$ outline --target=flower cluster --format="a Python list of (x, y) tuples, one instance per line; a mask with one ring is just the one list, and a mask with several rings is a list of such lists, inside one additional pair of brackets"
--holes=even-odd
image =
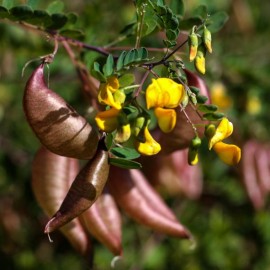
[[(145, 98), (146, 108), (144, 108), (127, 95), (124, 90), (120, 88), (119, 82), (117, 76), (113, 76), (108, 78), (106, 83), (101, 83), (98, 95), (99, 103), (107, 106), (105, 111), (98, 112), (95, 118), (96, 123), (99, 129), (107, 133), (113, 133), (115, 143), (122, 144), (128, 141), (133, 142), (134, 147), (141, 155), (154, 155), (160, 152), (161, 146), (152, 136), (149, 130), (150, 118), (149, 111), (152, 109), (157, 120), (158, 126), (162, 132), (169, 133), (175, 128), (177, 120), (177, 115), (176, 111), (187, 96), (186, 89), (182, 83), (178, 83), (169, 78), (162, 78), (152, 79), (152, 81), (145, 90)], [(240, 148), (234, 145), (224, 143), (223, 140), (230, 136), (233, 131), (233, 125), (227, 118), (223, 118), (216, 128), (213, 124), (207, 125), (205, 134), (209, 141), (209, 150), (214, 149), (222, 161), (230, 165), (236, 165), (240, 160), (241, 156), (241, 152)], [(194, 165), (198, 163), (198, 150), (201, 145), (201, 140), (195, 132), (195, 136), (191, 141), (188, 160), (190, 165)]]

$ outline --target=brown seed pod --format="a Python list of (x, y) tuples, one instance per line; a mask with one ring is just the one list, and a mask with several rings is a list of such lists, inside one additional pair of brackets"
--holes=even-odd
[(80, 216), (80, 218), (85, 227), (91, 234), (111, 251), (114, 255), (118, 256), (122, 254), (121, 236), (121, 216), (116, 204), (111, 194), (107, 192), (103, 192), (99, 197), (95, 203)]
[(259, 181), (256, 170), (256, 162), (257, 156), (255, 155), (256, 149), (257, 151), (258, 144), (255, 140), (250, 140), (243, 145), (242, 150), (243, 154), (242, 155), (241, 168), (242, 178), (248, 195), (253, 205), (256, 209), (262, 209), (265, 203), (265, 195)]
[[(40, 206), (47, 215), (50, 216), (56, 212), (60, 206), (70, 186), (70, 178), (73, 179), (79, 170), (79, 165), (77, 160), (57, 155), (49, 151), (45, 147), (41, 147), (35, 156), (33, 161), (32, 176), (32, 190)], [(84, 255), (89, 254), (90, 240), (80, 223), (78, 219), (75, 219), (70, 222), (61, 228), (61, 231), (77, 251)]]
[(132, 218), (138, 222), (153, 229), (154, 230), (171, 236), (183, 238), (187, 238), (191, 237), (189, 231), (181, 224), (177, 221), (172, 220), (161, 214), (158, 210), (151, 206), (147, 200), (137, 187), (131, 175), (130, 170), (123, 169), (116, 167), (112, 167), (110, 173), (108, 184), (110, 192), (111, 192), (119, 206)]
[(53, 91), (48, 88), (44, 80), (44, 64), (41, 64), (32, 74), (27, 83), (25, 89), (23, 103), (25, 114), (29, 124), (43, 145), (52, 152), (59, 155), (81, 159), (91, 159), (95, 153), (98, 142), (98, 134), (89, 124), (84, 117), (80, 116), (72, 107), (65, 102), (65, 100)]
[(71, 220), (78, 216), (90, 207), (91, 207), (96, 200), (102, 192), (107, 180), (109, 172), (108, 153), (107, 149), (105, 147), (103, 140), (99, 144), (97, 151), (95, 155), (92, 160), (88, 161), (79, 173), (73, 182), (66, 196), (59, 209), (50, 220), (47, 224), (45, 228), (45, 233), (49, 233), (61, 227), (67, 223)]
[(177, 219), (176, 217), (169, 207), (165, 204), (163, 200), (159, 195), (149, 183), (143, 174), (140, 170), (130, 170), (130, 174), (136, 186), (145, 198), (151, 207), (156, 209), (159, 213), (171, 220), (176, 221)]

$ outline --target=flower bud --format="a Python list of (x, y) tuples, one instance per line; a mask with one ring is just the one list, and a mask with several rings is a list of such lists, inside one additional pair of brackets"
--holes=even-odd
[(205, 27), (207, 26), (204, 26), (203, 37), (203, 41), (206, 48), (209, 53), (212, 53), (211, 36), (211, 32)]
[(189, 35), (188, 39), (189, 49), (189, 59), (191, 63), (195, 58), (197, 54), (198, 46), (198, 38), (197, 34), (196, 34), (192, 31), (193, 32)]
[(198, 150), (191, 147), (188, 150), (188, 164), (191, 165), (195, 165), (197, 164), (199, 160), (198, 155)]
[(198, 72), (202, 74), (205, 74), (206, 69), (205, 68), (205, 48), (202, 46), (200, 46), (197, 53), (195, 60), (195, 67)]
[(193, 138), (191, 142), (191, 147), (194, 149), (198, 149), (201, 145), (201, 139), (197, 136)]
[(208, 124), (210, 125), (206, 125), (205, 128), (204, 134), (206, 138), (211, 139), (214, 135), (216, 131), (216, 126), (213, 124)]

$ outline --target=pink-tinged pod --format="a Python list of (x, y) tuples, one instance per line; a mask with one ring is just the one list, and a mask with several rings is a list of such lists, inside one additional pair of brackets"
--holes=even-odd
[(240, 164), (241, 166), (242, 178), (248, 195), (253, 205), (256, 209), (260, 209), (264, 206), (265, 202), (265, 198), (257, 176), (255, 164), (255, 160), (256, 158), (255, 154), (257, 146), (256, 142), (251, 140), (245, 143), (242, 148), (242, 160)]
[(119, 206), (132, 218), (139, 223), (149, 227), (158, 232), (171, 236), (183, 238), (187, 238), (191, 237), (189, 231), (181, 224), (177, 221), (172, 220), (162, 214), (151, 206), (148, 201), (144, 196), (136, 185), (131, 175), (130, 170), (123, 169), (116, 167), (112, 167), (110, 173), (108, 184), (109, 189), (116, 201)]
[(99, 145), (95, 155), (92, 160), (88, 161), (76, 177), (71, 186), (59, 209), (53, 216), (47, 224), (45, 228), (45, 233), (49, 233), (61, 227), (73, 219), (78, 216), (92, 206), (102, 192), (105, 185), (107, 181), (109, 170), (108, 156), (108, 152), (102, 140)]
[(121, 240), (122, 236), (121, 233), (121, 216), (117, 206), (111, 194), (105, 192), (101, 194), (101, 195), (93, 205), (82, 214), (80, 218), (86, 230), (98, 240), (112, 252), (116, 256), (120, 256), (122, 253), (122, 247)]
[(138, 189), (147, 201), (150, 206), (158, 212), (165, 217), (174, 221), (178, 221), (176, 217), (169, 207), (166, 205), (164, 201), (158, 193), (154, 189), (149, 183), (144, 175), (140, 170), (137, 170), (133, 169), (135, 170), (130, 170), (130, 175), (134, 182), (134, 183)]
[(188, 156), (187, 149), (176, 151), (168, 155), (158, 155), (154, 156), (149, 160), (144, 159), (142, 163), (143, 165), (143, 171), (149, 181), (156, 189), (160, 189), (164, 192), (172, 196), (179, 196), (179, 194), (183, 195), (191, 199), (196, 199), (200, 196), (202, 192), (203, 182), (202, 172), (200, 164), (198, 164), (195, 166), (190, 166), (187, 161)]
[[(204, 127), (203, 125), (208, 123), (208, 121), (203, 121), (196, 111), (194, 107), (189, 103), (185, 108), (185, 112), (184, 112), (179, 108), (176, 109), (177, 116), (177, 121), (174, 129), (170, 133), (166, 134), (160, 132), (156, 134), (156, 138), (161, 145), (161, 153), (168, 154), (176, 150), (180, 150), (189, 147), (190, 144), (195, 135), (192, 127), (188, 121), (187, 122), (186, 113), (191, 121), (196, 126), (199, 137), (203, 137), (204, 131)], [(184, 72), (186, 73), (188, 84), (187, 82), (188, 86), (192, 86), (196, 87), (200, 89), (200, 94), (205, 96), (209, 98), (208, 89), (203, 79), (196, 74), (184, 68)], [(208, 101), (205, 103), (207, 104), (210, 102)]]
[[(60, 206), (70, 186), (69, 182), (70, 178), (74, 179), (74, 174), (77, 175), (79, 168), (78, 160), (57, 155), (51, 152), (44, 147), (41, 147), (35, 156), (33, 161), (32, 174), (32, 190), (40, 206), (48, 217), (54, 214)], [(77, 251), (84, 255), (88, 254), (91, 247), (90, 239), (84, 230), (78, 219), (75, 219), (64, 226), (60, 230), (65, 236)]]
[(25, 114), (28, 122), (34, 132), (44, 146), (52, 152), (59, 155), (81, 159), (91, 159), (94, 155), (96, 151), (98, 142), (98, 134), (91, 126), (84, 117), (80, 116), (65, 100), (53, 91), (48, 88), (44, 79), (44, 64), (41, 64), (32, 74), (26, 85), (24, 94), (23, 103)]

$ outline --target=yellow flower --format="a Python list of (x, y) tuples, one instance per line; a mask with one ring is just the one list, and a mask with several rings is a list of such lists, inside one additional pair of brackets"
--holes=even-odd
[(151, 84), (148, 87), (146, 91), (146, 97), (147, 109), (149, 109), (155, 107), (171, 108), (175, 108), (180, 104), (184, 97), (185, 92), (182, 84), (179, 84), (168, 78), (159, 78), (157, 79), (153, 79)]
[(228, 144), (221, 142), (217, 142), (213, 147), (213, 148), (218, 155), (221, 160), (225, 163), (229, 165), (235, 165), (240, 162), (241, 156), (241, 149), (237, 146), (232, 144)]
[(144, 132), (145, 142), (137, 142), (136, 145), (137, 150), (140, 154), (149, 156), (157, 154), (161, 149), (161, 147), (159, 143), (154, 140), (149, 131), (147, 127), (144, 130)]
[(217, 128), (214, 135), (209, 141), (209, 150), (211, 150), (213, 146), (214, 145), (219, 142), (220, 142), (231, 135), (233, 131), (233, 125), (227, 118), (223, 118)]
[(231, 98), (227, 93), (227, 90), (223, 83), (217, 82), (212, 85), (210, 93), (211, 93), (211, 99), (212, 103), (217, 105), (219, 108), (219, 109), (224, 111), (230, 108), (231, 107), (233, 102)]
[(111, 132), (115, 130), (118, 126), (119, 124), (118, 120), (118, 116), (120, 111), (114, 108), (108, 109), (110, 110), (100, 112), (96, 115), (95, 120), (98, 127), (102, 130), (106, 132)]
[(155, 114), (157, 118), (159, 127), (163, 132), (167, 133), (173, 130), (175, 126), (176, 122), (176, 113), (172, 109), (177, 107), (183, 100), (185, 96), (185, 90), (183, 85), (179, 84), (168, 78), (160, 78), (156, 79), (153, 79), (151, 83), (146, 90), (146, 101), (147, 109), (155, 108)]
[(102, 83), (100, 86), (98, 96), (98, 100), (101, 104), (108, 105), (118, 110), (122, 109), (121, 108), (121, 106), (124, 102), (125, 100), (125, 94), (121, 91), (119, 89), (119, 82), (117, 78), (118, 77), (109, 77), (106, 83)]
[(240, 162), (241, 156), (241, 150), (238, 146), (231, 144), (227, 144), (221, 141), (223, 140), (231, 135), (233, 131), (233, 125), (227, 118), (223, 118), (222, 120), (216, 129), (214, 136), (209, 140), (209, 150), (214, 149), (214, 150), (218, 155), (221, 160), (225, 163), (229, 165), (235, 165)]
[(130, 137), (131, 135), (131, 131), (130, 124), (125, 124), (127, 125), (123, 125), (117, 128), (117, 132), (115, 138), (115, 142), (120, 143), (126, 142)]
[(176, 113), (174, 109), (164, 109), (159, 107), (154, 109), (156, 110), (154, 111), (158, 121), (158, 124), (160, 128), (164, 133), (168, 133), (172, 131), (175, 126), (176, 122)]

